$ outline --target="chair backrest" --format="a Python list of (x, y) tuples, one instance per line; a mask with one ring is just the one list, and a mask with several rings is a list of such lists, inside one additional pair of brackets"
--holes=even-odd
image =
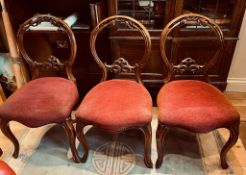
[[(164, 62), (168, 70), (168, 74), (165, 80), (165, 82), (167, 82), (175, 78), (176, 75), (180, 75), (184, 74), (188, 72), (191, 74), (195, 75), (197, 74), (202, 75), (202, 80), (208, 81), (208, 70), (213, 67), (222, 54), (223, 52), (224, 43), (224, 39), (223, 34), (220, 28), (213, 20), (207, 17), (199, 14), (189, 13), (180, 16), (174, 19), (167, 24), (164, 28), (161, 34), (160, 41), (160, 45), (161, 55)], [(197, 63), (197, 61), (192, 58), (188, 57), (184, 59), (179, 63), (173, 63), (167, 56), (166, 50), (167, 48), (167, 41), (169, 38), (169, 34), (175, 30), (173, 29), (179, 29), (185, 25), (192, 26), (201, 26), (205, 28), (205, 29), (209, 29), (215, 33), (217, 39), (218, 45), (218, 46), (215, 53), (212, 57), (208, 58), (208, 61), (202, 65)]]
[[(72, 66), (76, 57), (77, 47), (76, 41), (73, 33), (69, 26), (61, 19), (57, 17), (47, 14), (43, 14), (41, 15), (36, 15), (24, 22), (20, 27), (17, 34), (17, 41), (18, 47), (23, 57), (26, 61), (32, 70), (34, 70), (32, 75), (32, 79), (37, 78), (39, 75), (40, 71), (66, 71), (66, 74), (68, 78), (69, 79), (75, 82), (76, 82), (76, 80), (72, 72)], [(24, 45), (24, 37), (25, 33), (30, 32), (32, 28), (37, 26), (43, 22), (48, 22), (52, 24), (56, 29), (57, 27), (57, 32), (61, 32), (66, 34), (68, 38), (70, 46), (70, 49), (69, 58), (64, 61), (63, 59), (63, 61), (52, 54), (42, 59), (44, 61), (37, 61), (30, 57), (26, 50), (25, 46)]]
[[(147, 62), (150, 56), (151, 48), (151, 39), (147, 29), (139, 22), (136, 20), (130, 17), (121, 15), (115, 15), (107, 18), (103, 20), (95, 27), (91, 33), (90, 38), (90, 48), (93, 56), (95, 60), (99, 66), (102, 71), (103, 75), (101, 81), (103, 81), (107, 79), (108, 72), (115, 73), (115, 74), (128, 73), (135, 73), (135, 75), (137, 82), (142, 83), (140, 73), (142, 69)], [(118, 58), (110, 65), (106, 63), (103, 63), (101, 59), (99, 57), (96, 50), (96, 40), (98, 35), (103, 29), (107, 28), (118, 27), (116, 26), (124, 27), (122, 26), (127, 27), (132, 30), (136, 30), (136, 31), (140, 32), (144, 40), (145, 47), (143, 56), (141, 60), (137, 63), (134, 64), (136, 65), (130, 65), (126, 59), (122, 57)]]

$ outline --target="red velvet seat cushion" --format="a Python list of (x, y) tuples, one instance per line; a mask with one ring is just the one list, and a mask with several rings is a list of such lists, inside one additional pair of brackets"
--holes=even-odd
[(1, 160), (0, 161), (0, 175), (16, 175), (16, 174), (13, 170), (8, 164)]
[(175, 126), (180, 127), (196, 132), (205, 132), (210, 131), (217, 128), (226, 127), (239, 121), (240, 117), (238, 113), (224, 95), (224, 94), (210, 84), (201, 81), (191, 80), (179, 80), (177, 81), (173, 81), (163, 86), (158, 95), (157, 100), (157, 104), (159, 108), (159, 121), (164, 124), (170, 126)]
[(151, 121), (152, 107), (152, 102), (151, 97), (147, 90), (141, 85), (136, 82), (128, 80), (110, 80), (97, 84), (93, 89), (89, 91), (76, 111), (76, 117), (81, 121), (90, 124), (98, 126), (106, 130), (114, 131), (118, 131), (124, 128), (135, 126), (142, 126), (147, 123)]
[(55, 77), (47, 77), (33, 80), (28, 83), (18, 90), (12, 94), (0, 108), (0, 118), (17, 121), (27, 126), (32, 127), (38, 127), (50, 123), (58, 123), (62, 121), (69, 116), (75, 104), (78, 99), (78, 92), (75, 84), (71, 81), (63, 78)]

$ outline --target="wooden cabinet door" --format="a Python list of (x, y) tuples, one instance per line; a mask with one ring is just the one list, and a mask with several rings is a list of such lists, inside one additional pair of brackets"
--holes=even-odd
[[(122, 57), (127, 59), (131, 65), (134, 65), (142, 59), (144, 49), (143, 40), (132, 37), (127, 39), (121, 38), (122, 39), (116, 38), (111, 38), (111, 56), (113, 60), (118, 59), (116, 58)], [(148, 62), (144, 68), (142, 72), (142, 77), (144, 81), (148, 84), (153, 84), (154, 82), (159, 83), (163, 82), (164, 77), (163, 75), (165, 71), (164, 70), (163, 65), (160, 54), (159, 44), (159, 40), (155, 40), (157, 41), (152, 41), (152, 45), (151, 56)]]
[(108, 0), (108, 15), (124, 15), (132, 17), (136, 19), (142, 23), (145, 27), (151, 30), (159, 30), (163, 28), (167, 23), (169, 21), (173, 18), (174, 12), (175, 1), (171, 0), (156, 0), (152, 1), (148, 0)]
[(175, 16), (179, 16), (179, 15), (192, 12), (193, 13), (198, 13), (206, 16), (210, 18), (215, 20), (215, 21), (221, 28), (222, 29), (225, 36), (237, 36), (239, 31), (246, 5), (245, 0), (176, 0), (175, 9)]

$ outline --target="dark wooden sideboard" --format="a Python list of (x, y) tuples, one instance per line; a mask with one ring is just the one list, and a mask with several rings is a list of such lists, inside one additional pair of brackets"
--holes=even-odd
[[(89, 38), (92, 27), (89, 4), (91, 3), (95, 3), (94, 1), (84, 0), (83, 1), (77, 0), (61, 0), (52, 0), (54, 1), (42, 0), (33, 1), (25, 0), (9, 0), (5, 1), (6, 7), (9, 13), (10, 19), (14, 29), (17, 32), (19, 25), (23, 23), (23, 22), (36, 14), (51, 14), (63, 18), (65, 18), (74, 13), (77, 13), (79, 17), (77, 22), (72, 27), (76, 40), (78, 48), (77, 51), (77, 55), (73, 67), (73, 72), (76, 78), (81, 98), (84, 96), (87, 91), (100, 81), (101, 75), (100, 70), (95, 62), (92, 57), (89, 46)], [(27, 52), (35, 59), (40, 60), (44, 57), (51, 54), (60, 58), (65, 58), (69, 55), (68, 50), (69, 50), (66, 46), (67, 38), (60, 32), (48, 31), (35, 31), (29, 32), (25, 35), (24, 39), (24, 43), (27, 48)], [(100, 36), (98, 40), (98, 45), (101, 47), (98, 47), (100, 55), (101, 55), (107, 59), (110, 58), (109, 45), (109, 41), (107, 36)], [(54, 72), (48, 72), (47, 74), (43, 72), (43, 76), (52, 76), (57, 74)], [(59, 74), (63, 74), (61, 71)]]
[[(78, 47), (78, 51), (73, 70), (78, 82), (81, 97), (92, 87), (99, 82), (101, 74), (99, 69), (91, 57), (89, 46), (89, 34), (96, 22), (93, 9), (90, 4), (94, 4), (98, 11), (97, 16), (99, 20), (111, 15), (118, 14), (131, 16), (137, 19), (147, 27), (151, 35), (152, 43), (152, 50), (151, 59), (145, 68), (142, 75), (145, 84), (154, 97), (163, 84), (163, 80), (166, 75), (166, 72), (160, 56), (159, 39), (162, 28), (172, 19), (179, 15), (190, 12), (200, 13), (214, 19), (222, 27), (225, 38), (225, 49), (224, 54), (213, 69), (209, 72), (209, 76), (213, 84), (223, 91), (226, 87), (226, 83), (241, 24), (244, 15), (246, 2), (245, 0), (140, 0), (62, 0), (55, 0), (51, 1), (45, 0), (38, 0), (34, 1), (24, 0), (7, 0), (6, 7), (9, 13), (14, 30), (17, 31), (20, 24), (32, 16), (38, 13), (49, 13), (61, 17), (66, 17), (75, 12), (79, 14), (79, 20), (72, 28), (75, 34)], [(204, 28), (190, 28), (187, 26), (173, 33), (168, 47), (169, 51), (169, 55), (174, 62), (179, 62), (188, 57), (198, 58), (200, 62), (206, 62), (206, 59), (212, 55), (216, 47), (216, 43), (213, 42), (213, 36)], [(105, 32), (99, 39), (97, 43), (98, 45), (99, 55), (105, 59), (105, 61), (111, 62), (120, 56), (131, 58), (134, 60), (139, 58), (142, 54), (143, 46), (140, 38), (134, 31), (123, 28), (112, 32)], [(30, 49), (30, 52), (33, 56), (38, 58), (46, 52), (53, 52), (62, 55), (66, 55), (64, 49), (59, 46), (59, 42), (63, 39), (59, 33), (51, 32), (39, 32), (35, 31), (27, 35), (27, 44)]]
[[(161, 60), (159, 48), (159, 37), (162, 29), (170, 20), (182, 14), (191, 12), (205, 15), (215, 20), (218, 25), (222, 28), (225, 38), (225, 49), (224, 54), (215, 66), (209, 73), (209, 76), (213, 84), (221, 90), (225, 90), (227, 83), (227, 78), (229, 71), (241, 24), (245, 9), (245, 0), (161, 0), (143, 1), (141, 2), (137, 0), (115, 0), (113, 1), (108, 1), (108, 14), (110, 15), (119, 14), (131, 16), (141, 21), (150, 31), (152, 38), (152, 56), (150, 61), (145, 70), (144, 81), (146, 82), (146, 86), (154, 90), (154, 91), (159, 89), (154, 87), (160, 87), (166, 74), (161, 63)], [(171, 60), (177, 63), (179, 63), (187, 57), (195, 58), (200, 64), (205, 62), (214, 54), (216, 47), (215, 37), (205, 28), (192, 28), (188, 26), (172, 33), (168, 49)], [(111, 48), (112, 56), (122, 54), (122, 55), (132, 53), (132, 58), (137, 58), (139, 53), (137, 52), (139, 45), (138, 37), (134, 36), (133, 31), (123, 29), (117, 33), (119, 34), (111, 34)], [(128, 43), (123, 36), (127, 32), (127, 36), (131, 36), (132, 41), (131, 43), (132, 47), (129, 47)]]

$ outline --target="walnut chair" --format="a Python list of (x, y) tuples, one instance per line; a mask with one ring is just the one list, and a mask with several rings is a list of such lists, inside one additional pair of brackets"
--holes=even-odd
[[(15, 148), (13, 155), (13, 157), (17, 158), (19, 153), (19, 145), (18, 141), (12, 132), (9, 126), (9, 121), (16, 121), (28, 127), (33, 128), (44, 126), (44, 125), (53, 123), (61, 125), (64, 128), (67, 135), (72, 152), (74, 161), (79, 162), (79, 158), (74, 144), (76, 136), (71, 117), (71, 112), (78, 100), (79, 96), (75, 79), (72, 73), (72, 66), (76, 55), (77, 47), (75, 38), (72, 31), (67, 24), (58, 18), (50, 15), (36, 15), (22, 24), (18, 30), (17, 39), (18, 46), (22, 55), (32, 70), (32, 80), (16, 91), (0, 106), (0, 117), (1, 121), (0, 125), (2, 133), (14, 144)], [(58, 32), (66, 36), (70, 44), (69, 55), (69, 59), (60, 61), (57, 57), (51, 55), (41, 60), (43, 61), (32, 60), (26, 51), (23, 41), (26, 33), (30, 32), (30, 28), (36, 26), (43, 22), (49, 22), (58, 28)], [(42, 70), (42, 72), (51, 71), (65, 71), (68, 79), (59, 77), (49, 77), (37, 78)]]
[[(239, 114), (233, 107), (223, 93), (209, 83), (208, 74), (208, 70), (215, 64), (218, 59), (222, 59), (223, 45), (224, 41), (223, 34), (219, 26), (212, 20), (204, 16), (196, 14), (186, 14), (178, 17), (169, 22), (163, 30), (160, 39), (160, 46), (162, 58), (168, 70), (168, 74), (165, 85), (161, 89), (158, 94), (157, 103), (159, 110), (159, 121), (157, 133), (156, 135), (157, 139), (158, 159), (155, 167), (158, 168), (162, 165), (164, 151), (163, 149), (164, 139), (170, 127), (178, 127), (196, 133), (204, 133), (212, 131), (218, 128), (225, 128), (230, 131), (230, 135), (229, 139), (220, 152), (221, 165), (224, 169), (228, 167), (225, 157), (230, 148), (235, 144), (238, 138), (240, 118)], [(171, 32), (175, 32), (186, 25), (195, 25), (205, 27), (211, 32), (211, 36), (214, 33), (217, 39), (217, 47), (213, 57), (206, 63), (202, 65), (197, 63), (202, 61), (191, 58), (186, 58), (179, 63), (175, 63), (174, 59), (178, 60), (178, 58), (167, 59), (166, 46), (168, 37)], [(177, 79), (183, 76), (184, 78), (184, 74), (189, 75), (197, 79)], [(170, 81), (175, 79), (175, 81)]]
[[(150, 124), (152, 117), (152, 100), (150, 95), (142, 84), (140, 73), (150, 56), (151, 46), (151, 41), (150, 36), (146, 28), (136, 20), (130, 17), (118, 15), (112, 16), (105, 19), (98, 24), (91, 33), (90, 38), (90, 46), (93, 57), (98, 64), (103, 74), (101, 82), (89, 91), (78, 108), (75, 113), (76, 119), (76, 129), (77, 137), (84, 149), (84, 154), (80, 161), (85, 162), (88, 156), (88, 146), (82, 129), (87, 125), (92, 125), (107, 132), (114, 133), (118, 133), (132, 129), (139, 129), (144, 134), (144, 162), (147, 167), (152, 168), (152, 162), (150, 157), (151, 147), (151, 124)], [(97, 53), (96, 48), (96, 41), (98, 34), (106, 28), (111, 29), (111, 32), (117, 30), (117, 26), (123, 27), (128, 27), (137, 31), (142, 35), (145, 46), (143, 57), (140, 62), (132, 66), (128, 62), (125, 58), (118, 58), (111, 65), (102, 62)], [(130, 73), (135, 76), (136, 81), (128, 79), (117, 79), (107, 80), (107, 76), (109, 72), (116, 74), (118, 76), (121, 74), (128, 74)]]

